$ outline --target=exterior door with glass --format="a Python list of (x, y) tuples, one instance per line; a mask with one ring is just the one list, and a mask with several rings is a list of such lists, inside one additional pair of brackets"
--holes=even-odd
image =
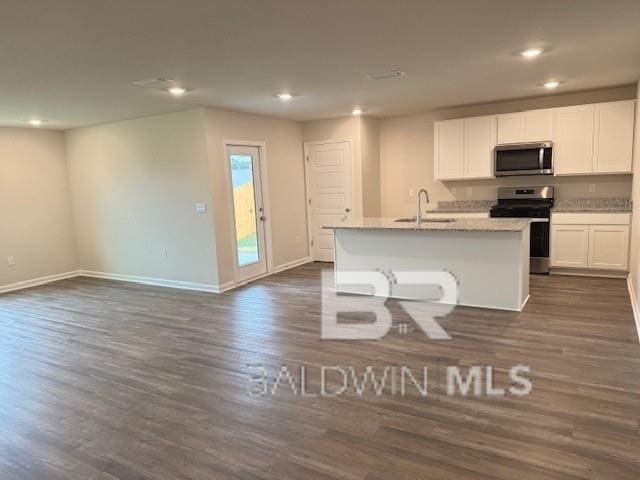
[(265, 274), (267, 270), (265, 231), (266, 212), (264, 210), (260, 161), (260, 148), (255, 146), (243, 146), (227, 145), (227, 159), (229, 166), (233, 196), (233, 214), (234, 224), (236, 280), (240, 282)]

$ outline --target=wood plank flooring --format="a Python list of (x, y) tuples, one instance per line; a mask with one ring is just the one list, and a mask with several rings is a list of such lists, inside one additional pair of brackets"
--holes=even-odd
[[(0, 480), (36, 480), (317, 479), (616, 479), (640, 479), (640, 352), (625, 280), (556, 276), (532, 276), (531, 299), (522, 314), (460, 307), (441, 323), (453, 339), (435, 342), (413, 327), (404, 336), (395, 329), (380, 341), (320, 341), (320, 270), (330, 265), (308, 264), (221, 295), (176, 290), (88, 278), (76, 278), (0, 296)], [(295, 395), (284, 381), (274, 395), (249, 396), (248, 375), (261, 363), (274, 383), (279, 368), (285, 364), (298, 382), (302, 365), (308, 369), (307, 392), (319, 392), (320, 366), (373, 367), (376, 372), (393, 365), (410, 367), (417, 375), (425, 365), (429, 368), (429, 395), (425, 398), (410, 388), (405, 396), (367, 392), (360, 396), (352, 388), (333, 398)], [(441, 374), (445, 366), (494, 365), (497, 386), (509, 384), (507, 369), (518, 363), (530, 365), (533, 391), (526, 397), (447, 396)], [(395, 322), (406, 322), (401, 309), (391, 302)], [(334, 376), (330, 386), (337, 388), (339, 378)]]

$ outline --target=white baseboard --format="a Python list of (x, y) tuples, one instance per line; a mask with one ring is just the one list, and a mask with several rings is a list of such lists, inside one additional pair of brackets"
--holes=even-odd
[(627, 278), (627, 271), (582, 269), (574, 268), (551, 267), (550, 274), (555, 275), (578, 276), (592, 277), (609, 278)]
[(148, 277), (99, 272), (82, 270), (80, 276), (129, 282), (180, 289), (199, 291), (214, 293), (219, 293), (222, 291), (220, 286), (211, 284), (203, 284), (191, 282), (163, 279), (154, 277)]
[(230, 281), (218, 286), (218, 291), (214, 293), (223, 293), (227, 291), (231, 290), (237, 286), (236, 282), (232, 281)]
[(277, 273), (299, 266), (312, 262), (312, 258), (309, 256), (303, 258), (273, 267), (272, 274)]
[(636, 296), (636, 292), (632, 281), (630, 277), (627, 278), (627, 283), (630, 296), (631, 302), (635, 323), (636, 328), (636, 332), (638, 336), (640, 342), (640, 299)]
[(82, 272), (79, 270), (66, 272), (28, 280), (14, 283), (8, 285), (0, 286), (0, 293), (4, 293), (24, 289), (49, 283), (79, 276)]
[[(220, 285), (206, 284), (147, 277), (101, 272), (82, 270), (74, 270), (76, 271), (67, 272), (15, 283), (10, 285), (0, 286), (0, 293), (4, 293), (28, 288), (61, 280), (80, 276), (129, 282), (157, 286), (214, 293), (222, 293), (241, 285), (232, 281)], [(277, 273), (308, 263), (312, 261), (311, 257), (307, 257), (274, 267), (273, 271), (261, 276), (262, 277)]]
[(241, 286), (246, 285), (260, 279), (265, 278), (271, 275), (282, 272), (286, 270), (294, 268), (313, 261), (311, 257), (305, 257), (300, 259), (290, 262), (273, 267), (272, 271), (264, 273), (248, 279), (241, 281), (231, 281), (226, 283), (221, 286), (221, 290), (219, 293), (237, 288)]

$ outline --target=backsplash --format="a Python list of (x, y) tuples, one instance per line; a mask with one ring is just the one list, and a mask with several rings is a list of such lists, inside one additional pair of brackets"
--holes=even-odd
[(447, 212), (487, 212), (496, 202), (496, 200), (456, 200), (454, 201), (438, 201), (438, 211)]
[(496, 179), (443, 182), (444, 191), (435, 188), (433, 198), (440, 200), (458, 200), (463, 201), (468, 200), (495, 199), (497, 195), (497, 187), (549, 186), (555, 186), (555, 199), (586, 198), (619, 198), (631, 196), (632, 175), (568, 176), (540, 176), (504, 177)]
[(577, 197), (573, 198), (556, 199), (554, 207), (554, 211), (558, 212), (563, 211), (579, 212), (582, 211), (601, 211), (606, 212), (610, 211), (621, 212), (631, 212), (632, 208), (631, 198), (627, 197), (593, 198)]
[[(632, 202), (630, 197), (611, 197), (607, 198), (589, 197), (575, 197), (571, 198), (556, 199), (553, 211), (557, 213), (564, 212), (603, 212), (601, 213), (614, 212), (619, 213), (632, 211)], [(438, 206), (434, 210), (444, 213), (454, 213), (458, 212), (463, 213), (488, 212), (492, 206), (496, 204), (496, 200), (457, 200), (453, 201), (438, 201)]]

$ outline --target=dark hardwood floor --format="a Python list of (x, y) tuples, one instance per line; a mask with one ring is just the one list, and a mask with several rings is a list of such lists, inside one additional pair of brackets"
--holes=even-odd
[[(320, 341), (319, 279), (321, 264), (308, 264), (221, 295), (176, 290), (88, 278), (77, 278), (0, 296), (0, 480), (38, 480), (243, 479), (247, 480), (304, 479), (640, 479), (640, 352), (625, 280), (560, 276), (532, 276), (531, 298), (522, 314), (460, 307), (441, 323), (453, 339), (435, 342), (413, 327), (403, 336), (396, 328), (380, 341)], [(299, 388), (300, 366), (307, 367), (307, 392), (317, 392), (320, 387), (320, 366), (365, 367), (407, 366), (418, 376), (423, 366), (429, 367), (429, 395), (425, 398), (409, 387), (405, 396), (386, 392), (377, 397), (371, 389), (359, 396), (351, 386), (344, 394), (330, 398), (295, 395), (285, 380), (274, 395), (249, 396), (248, 373), (256, 373), (256, 364), (265, 365), (271, 384), (283, 364), (289, 368)], [(508, 369), (519, 362), (530, 366), (533, 389), (528, 397), (446, 395), (442, 373), (446, 366), (494, 365), (496, 385), (509, 386)], [(395, 322), (404, 322), (402, 310), (391, 301)], [(339, 376), (328, 380), (337, 389)]]

